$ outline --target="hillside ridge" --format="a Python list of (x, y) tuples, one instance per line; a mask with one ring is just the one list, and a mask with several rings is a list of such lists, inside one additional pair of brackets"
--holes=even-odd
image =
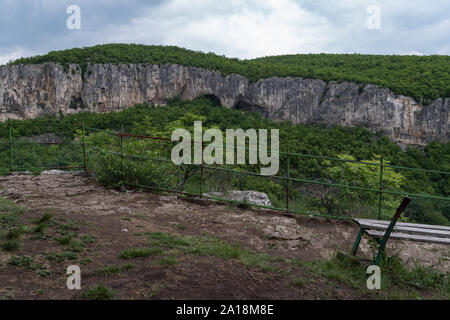
[(242, 60), (218, 55), (211, 52), (207, 53), (200, 52), (174, 46), (165, 46), (130, 44), (104, 44), (90, 47), (67, 49), (27, 58), (23, 58), (10, 62), (10, 65), (21, 64), (37, 64), (47, 62), (59, 63), (67, 67), (71, 63), (80, 65), (84, 73), (89, 64), (151, 64), (162, 65), (168, 63), (210, 69), (220, 72), (222, 76), (237, 74), (244, 76), (252, 83), (271, 77), (285, 77), (289, 76), (316, 79), (320, 79), (326, 82), (335, 81), (342, 81), (360, 83), (369, 83), (391, 89), (395, 94), (409, 96), (422, 104), (428, 104), (437, 99), (450, 97), (450, 57), (438, 55), (424, 56), (343, 54), (295, 54), (265, 57), (248, 60)]

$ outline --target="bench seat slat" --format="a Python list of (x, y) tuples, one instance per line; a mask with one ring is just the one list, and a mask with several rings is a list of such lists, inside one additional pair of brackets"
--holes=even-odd
[[(424, 242), (435, 243), (446, 244), (450, 244), (450, 239), (448, 238), (443, 238), (430, 236), (416, 235), (409, 234), (405, 233), (396, 232), (392, 232), (390, 236), (390, 238), (400, 240), (408, 240)], [(366, 233), (370, 236), (377, 238), (381, 238), (384, 236), (385, 232), (376, 230), (366, 230), (365, 233)]]
[[(450, 238), (450, 231), (438, 230), (428, 229), (424, 229), (408, 227), (400, 226), (396, 225), (393, 231), (396, 232), (408, 233), (412, 234), (432, 236), (437, 237)], [(360, 223), (360, 227), (377, 230), (386, 231), (388, 225), (383, 224), (367, 223)]]
[[(439, 230), (450, 231), (450, 226), (444, 226), (432, 225), (422, 224), (410, 223), (398, 222), (397, 221), (396, 226), (409, 227), (415, 228), (426, 229)], [(390, 221), (382, 220), (368, 219), (364, 219), (356, 218), (352, 220), (359, 224), (363, 223), (367, 224), (369, 223), (380, 224), (384, 224), (388, 226), (390, 223)]]

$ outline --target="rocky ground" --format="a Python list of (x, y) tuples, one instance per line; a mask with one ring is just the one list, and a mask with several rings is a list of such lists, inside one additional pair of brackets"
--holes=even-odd
[[(5, 197), (28, 209), (20, 218), (21, 223), (31, 223), (46, 213), (50, 213), (54, 222), (49, 225), (47, 233), (41, 237), (25, 237), (23, 246), (16, 253), (0, 252), (0, 297), (13, 298), (79, 298), (83, 291), (67, 290), (65, 270), (69, 264), (81, 264), (83, 288), (105, 283), (116, 293), (115, 298), (138, 299), (146, 298), (161, 299), (266, 299), (367, 298), (367, 293), (344, 284), (337, 286), (331, 281), (306, 270), (283, 263), (287, 259), (310, 261), (332, 258), (337, 251), (349, 253), (359, 228), (353, 223), (306, 216), (296, 216), (270, 210), (246, 208), (198, 199), (188, 199), (175, 196), (129, 190), (121, 192), (104, 188), (83, 173), (47, 173), (39, 176), (15, 175), (0, 177), (0, 197)], [(175, 245), (176, 241), (166, 241), (163, 254), (131, 260), (130, 271), (113, 272), (106, 275), (97, 271), (104, 266), (123, 266), (130, 261), (119, 258), (120, 253), (127, 249), (148, 247), (149, 239), (155, 240), (161, 233), (181, 238), (210, 237), (227, 244), (236, 245), (252, 253), (245, 258), (229, 259), (216, 252), (200, 255), (180, 249), (185, 244)], [(416, 263), (448, 272), (450, 265), (448, 250), (445, 246), (402, 241), (390, 241), (388, 248), (389, 253), (397, 253), (409, 265)], [(82, 247), (73, 261), (49, 259), (52, 254), (66, 252), (63, 245), (52, 240), (69, 235), (75, 239), (82, 239)], [(29, 268), (10, 267), (6, 263), (12, 256), (32, 256), (34, 261), (49, 270), (49, 274), (40, 275)], [(366, 240), (362, 240), (359, 256), (362, 260), (371, 258), (371, 250)], [(259, 263), (270, 256), (278, 272)], [(196, 250), (205, 250), (206, 245), (195, 242)]]

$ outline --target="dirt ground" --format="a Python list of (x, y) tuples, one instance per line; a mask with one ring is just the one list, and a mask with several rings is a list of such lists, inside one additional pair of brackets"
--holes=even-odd
[[(82, 173), (47, 173), (39, 176), (19, 175), (0, 177), (0, 197), (5, 197), (29, 209), (21, 218), (24, 223), (40, 218), (46, 212), (52, 214), (52, 219), (59, 222), (56, 226), (74, 226), (79, 239), (87, 239), (85, 248), (79, 253), (75, 261), (57, 261), (46, 258), (51, 252), (61, 252), (62, 245), (53, 240), (58, 236), (58, 227), (49, 228), (46, 237), (23, 240), (23, 246), (13, 254), (0, 251), (0, 262), (4, 262), (0, 270), (0, 297), (16, 299), (79, 299), (84, 290), (68, 290), (66, 286), (66, 268), (73, 263), (81, 266), (83, 289), (102, 283), (113, 289), (117, 299), (362, 299), (367, 298), (363, 292), (344, 285), (338, 287), (324, 278), (319, 277), (302, 269), (277, 263), (288, 271), (284, 273), (249, 267), (236, 260), (182, 253), (177, 256), (177, 265), (162, 265), (160, 256), (132, 259), (133, 269), (108, 275), (100, 274), (96, 270), (108, 265), (122, 265), (129, 262), (119, 258), (119, 253), (125, 249), (145, 247), (149, 239), (141, 235), (146, 232), (164, 232), (182, 237), (208, 234), (254, 252), (281, 258), (296, 258), (306, 261), (331, 258), (336, 251), (349, 252), (359, 229), (354, 223), (306, 216), (295, 216), (273, 211), (240, 207), (216, 202), (184, 199), (176, 196), (129, 190), (122, 192), (101, 187), (91, 178)], [(390, 241), (388, 250), (399, 254), (405, 262), (412, 265), (416, 262), (448, 272), (450, 265), (448, 250), (445, 246), (402, 241)], [(52, 272), (43, 276), (28, 268), (6, 267), (4, 263), (14, 255), (32, 255), (34, 262), (44, 266)], [(358, 255), (369, 260), (372, 254), (367, 241), (363, 240)], [(301, 285), (296, 285), (294, 279), (306, 279)]]

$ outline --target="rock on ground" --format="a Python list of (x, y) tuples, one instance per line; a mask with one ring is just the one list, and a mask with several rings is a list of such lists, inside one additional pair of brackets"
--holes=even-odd
[(271, 202), (267, 195), (263, 192), (251, 191), (242, 191), (235, 190), (227, 192), (217, 192), (207, 193), (203, 195), (207, 196), (242, 202), (246, 202), (246, 203), (264, 206), (272, 206)]

